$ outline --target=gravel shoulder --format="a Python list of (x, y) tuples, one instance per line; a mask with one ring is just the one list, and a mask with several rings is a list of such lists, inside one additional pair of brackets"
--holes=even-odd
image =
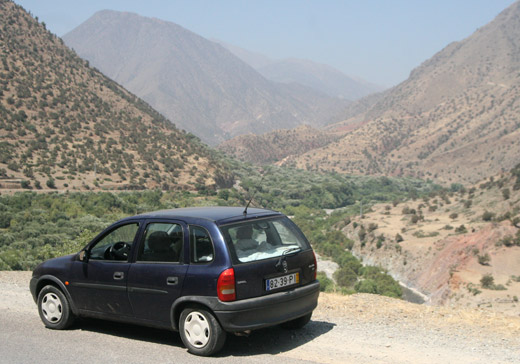
[(0, 272), (0, 287), (2, 294), (0, 304), (0, 363), (63, 363), (103, 363), (109, 360), (115, 363), (178, 362), (192, 363), (209, 362), (242, 363), (246, 357), (249, 363), (367, 363), (520, 363), (520, 318), (502, 315), (484, 310), (426, 306), (374, 295), (359, 294), (348, 296), (322, 294), (312, 320), (303, 330), (287, 331), (276, 327), (253, 332), (249, 338), (230, 336), (224, 350), (215, 358), (199, 358), (186, 353), (177, 333), (93, 320), (82, 320), (69, 331), (52, 331), (43, 327), (28, 288), (31, 272)]

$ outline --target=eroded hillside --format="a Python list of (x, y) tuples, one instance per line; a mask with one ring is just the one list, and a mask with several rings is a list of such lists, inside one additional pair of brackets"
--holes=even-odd
[(431, 303), (470, 306), (489, 307), (497, 311), (518, 315), (520, 292), (520, 164), (512, 172), (495, 177), (469, 188), (454, 184), (451, 190), (440, 191), (422, 199), (403, 201), (396, 201), (392, 204), (376, 204), (361, 217), (357, 216), (341, 229), (350, 238), (356, 242), (351, 250), (368, 264), (380, 265), (398, 279), (428, 295)]
[(118, 188), (203, 188), (231, 182), (231, 174), (214, 159), (208, 149), (192, 136), (175, 128), (171, 123), (145, 103), (100, 73), (63, 44), (61, 40), (46, 30), (44, 26), (11, 1), (0, 0), (0, 48), (2, 52), (0, 60), (0, 175), (2, 188), (54, 188), (65, 189)]
[(335, 140), (339, 139), (340, 135), (333, 133), (321, 131), (308, 126), (303, 126), (293, 129), (278, 130), (268, 133), (260, 135), (249, 134), (239, 136), (219, 144), (218, 149), (226, 154), (243, 161), (255, 164), (267, 164), (281, 161), (289, 156), (296, 154), (301, 154), (306, 152), (326, 145)]
[(313, 170), (331, 170), (344, 173), (388, 175), (407, 175), (431, 179), (447, 183), (456, 182), (473, 183), (516, 166), (520, 152), (520, 47), (520, 3), (516, 2), (485, 26), (466, 39), (449, 45), (414, 70), (406, 81), (376, 97), (361, 100), (349, 109), (348, 120), (327, 128), (349, 131), (345, 137), (326, 146), (286, 159), (285, 164)]

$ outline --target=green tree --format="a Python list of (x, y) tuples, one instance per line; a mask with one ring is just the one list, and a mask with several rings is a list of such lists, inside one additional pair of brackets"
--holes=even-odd
[(354, 285), (357, 281), (357, 276), (355, 272), (351, 269), (347, 267), (343, 268), (339, 268), (334, 274), (334, 277), (339, 286), (347, 288), (350, 288), (354, 286)]

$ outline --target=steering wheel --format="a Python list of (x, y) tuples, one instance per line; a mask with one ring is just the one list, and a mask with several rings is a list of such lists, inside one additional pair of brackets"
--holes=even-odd
[(114, 260), (127, 260), (130, 249), (131, 246), (128, 243), (121, 241), (113, 244), (109, 249), (109, 253)]

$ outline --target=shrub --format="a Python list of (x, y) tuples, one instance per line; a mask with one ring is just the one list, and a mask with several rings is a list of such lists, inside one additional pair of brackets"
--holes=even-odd
[(377, 292), (377, 286), (373, 279), (364, 279), (356, 284), (355, 289), (357, 292), (362, 293), (376, 294)]
[(361, 227), (359, 231), (358, 232), (358, 236), (360, 240), (360, 241), (364, 241), (366, 237), (366, 229), (365, 231), (364, 227)]
[(481, 278), (480, 282), (483, 288), (487, 288), (489, 289), (494, 286), (494, 279), (492, 275), (490, 274), (486, 274)]
[(375, 223), (370, 223), (368, 227), (368, 231), (369, 233), (377, 229), (378, 227), (379, 226)]
[(5, 212), (0, 212), (0, 228), (9, 228), (10, 226), (11, 220), (11, 216), (9, 213)]
[(334, 273), (334, 277), (339, 286), (347, 288), (353, 287), (354, 285), (357, 281), (357, 276), (355, 272), (351, 269), (347, 267), (346, 268), (342, 268), (338, 270)]
[(478, 260), (479, 264), (484, 265), (489, 265), (489, 263), (491, 259), (490, 255), (487, 253), (483, 255), (478, 255)]
[(454, 220), (455, 219), (459, 216), (458, 215), (457, 213), (452, 213), (449, 215), (450, 219)]
[(495, 214), (491, 212), (487, 211), (485, 211), (482, 216), (482, 219), (485, 221), (490, 221), (494, 218)]
[(410, 221), (412, 222), (410, 223), (416, 224), (419, 220), (420, 219), (419, 216), (414, 214), (414, 216), (413, 214)]
[(54, 179), (51, 177), (46, 181), (46, 185), (48, 188), (55, 189), (56, 187)]
[(467, 233), (467, 228), (463, 225), (461, 225), (455, 229), (456, 234), (457, 233), (461, 233), (462, 234)]
[(395, 237), (395, 241), (398, 243), (404, 241), (404, 239), (398, 232)]
[(334, 282), (330, 279), (328, 278), (324, 272), (318, 272), (317, 274), (317, 278), (320, 282), (320, 291), (323, 292), (330, 292), (334, 290)]

